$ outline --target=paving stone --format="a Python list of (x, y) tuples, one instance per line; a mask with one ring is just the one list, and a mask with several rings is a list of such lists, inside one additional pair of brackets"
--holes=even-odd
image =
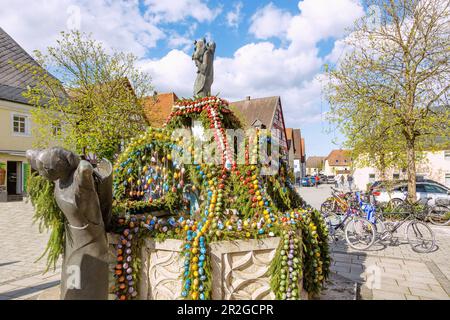
[(406, 299), (409, 300), (421, 300), (420, 297), (407, 294), (405, 294)]
[(380, 283), (379, 286), (380, 287), (373, 287), (373, 289), (385, 291), (394, 292), (405, 294), (410, 294), (411, 292), (408, 287), (396, 285), (388, 284), (384, 283)]
[(404, 294), (396, 292), (392, 292), (388, 291), (373, 289), (372, 291), (374, 300), (406, 300), (406, 298)]
[(412, 296), (413, 295), (415, 295), (421, 297), (433, 299), (448, 300), (450, 299), (450, 296), (442, 290), (442, 291), (425, 290), (413, 288), (410, 288)]

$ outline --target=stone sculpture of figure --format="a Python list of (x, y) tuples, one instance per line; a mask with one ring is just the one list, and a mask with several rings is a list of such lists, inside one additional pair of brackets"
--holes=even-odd
[(197, 77), (194, 86), (194, 96), (201, 97), (211, 96), (211, 87), (213, 82), (214, 76), (214, 71), (213, 64), (215, 52), (216, 44), (212, 42), (207, 43), (205, 39), (201, 40), (195, 41), (195, 50), (192, 57), (194, 61), (197, 68)]
[(54, 182), (55, 186), (54, 196), (58, 205), (66, 219), (66, 245), (64, 253), (61, 280), (61, 299), (70, 300), (102, 300), (108, 298), (108, 245), (105, 228), (108, 224), (111, 216), (112, 184), (112, 167), (108, 160), (104, 160), (95, 168), (87, 161), (81, 160), (79, 156), (62, 148), (55, 148), (41, 150), (27, 150), (27, 156), (32, 168), (38, 171), (40, 175)]

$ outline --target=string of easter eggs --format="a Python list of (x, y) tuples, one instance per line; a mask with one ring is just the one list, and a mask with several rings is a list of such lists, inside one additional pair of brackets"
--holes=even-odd
[(296, 235), (295, 231), (291, 230), (286, 232), (281, 240), (283, 242), (282, 249), (280, 253), (281, 257), (281, 265), (280, 276), (281, 280), (279, 284), (279, 289), (281, 293), (281, 300), (298, 299), (300, 290), (299, 285), (299, 280), (302, 276), (301, 254), (299, 248), (300, 241)]
[(130, 215), (127, 219), (123, 218), (118, 219), (118, 224), (124, 228), (115, 247), (117, 259), (114, 272), (115, 278), (115, 284), (112, 288), (117, 300), (127, 300), (136, 298), (138, 294), (136, 283), (137, 283), (137, 269), (139, 265), (133, 256), (134, 253), (139, 251), (136, 245), (138, 234), (141, 230), (145, 231), (150, 235), (156, 235), (167, 234), (172, 231), (177, 234), (181, 234), (181, 224), (184, 214), (180, 212), (178, 221), (173, 217), (165, 217), (159, 218), (150, 214), (144, 215)]

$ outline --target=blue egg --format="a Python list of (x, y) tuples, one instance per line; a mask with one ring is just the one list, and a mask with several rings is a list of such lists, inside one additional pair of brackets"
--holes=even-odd
[(182, 293), (181, 293), (183, 297), (187, 297), (187, 292), (186, 291), (182, 291)]
[(202, 292), (200, 295), (200, 300), (205, 300), (205, 296)]

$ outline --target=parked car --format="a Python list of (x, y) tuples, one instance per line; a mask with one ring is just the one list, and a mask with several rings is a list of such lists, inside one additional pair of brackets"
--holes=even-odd
[(336, 183), (335, 176), (333, 175), (330, 175), (326, 176), (326, 183), (329, 184), (334, 184)]
[(301, 183), (302, 186), (306, 187), (310, 187), (315, 185), (315, 177), (313, 176), (305, 176), (307, 177), (302, 178)]
[[(445, 199), (450, 200), (450, 189), (447, 187), (441, 184), (431, 180), (424, 180), (424, 182), (416, 182), (416, 194), (417, 200), (431, 198), (429, 204), (434, 206), (436, 199)], [(407, 184), (403, 182), (398, 184), (393, 187), (391, 193), (383, 186), (376, 188), (372, 189), (372, 194), (376, 202), (383, 203), (390, 203), (396, 205), (402, 203), (407, 197), (407, 193), (408, 189)]]

